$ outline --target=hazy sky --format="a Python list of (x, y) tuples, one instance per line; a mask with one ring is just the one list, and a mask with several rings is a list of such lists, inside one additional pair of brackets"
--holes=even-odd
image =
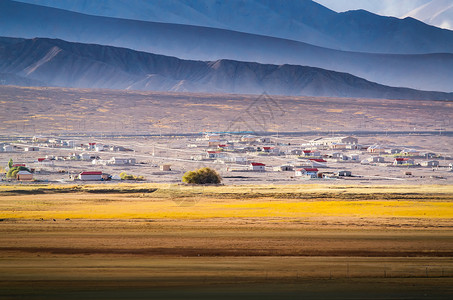
[(341, 12), (349, 10), (364, 9), (369, 11), (375, 13), (382, 15), (400, 17), (406, 14), (412, 10), (426, 3), (430, 2), (430, 0), (314, 0), (314, 1), (327, 7), (337, 12)]

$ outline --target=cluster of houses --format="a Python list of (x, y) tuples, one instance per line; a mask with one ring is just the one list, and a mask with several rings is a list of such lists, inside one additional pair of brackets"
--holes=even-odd
[[(373, 145), (361, 145), (356, 137), (349, 136), (331, 137), (320, 137), (303, 144), (295, 145), (276, 143), (272, 143), (269, 137), (259, 137), (251, 135), (238, 136), (226, 135), (215, 133), (207, 134), (199, 141), (207, 141), (205, 153), (192, 156), (193, 160), (210, 160), (219, 163), (245, 165), (249, 167), (238, 169), (231, 168), (230, 170), (259, 172), (270, 171), (293, 171), (296, 177), (309, 178), (330, 178), (352, 176), (352, 172), (347, 170), (327, 171), (320, 171), (320, 169), (328, 168), (328, 162), (347, 163), (376, 164), (383, 164), (387, 166), (404, 167), (412, 166), (433, 167), (439, 167), (439, 161), (434, 159), (437, 154), (430, 152), (421, 152), (414, 149), (398, 149), (377, 144)], [(269, 156), (282, 156), (295, 159), (294, 163), (271, 167), (267, 167), (263, 162), (264, 158)], [(188, 147), (196, 147), (195, 144)]]
[(122, 151), (133, 151), (132, 149), (121, 146), (109, 145), (102, 144), (94, 142), (81, 143), (81, 142), (73, 140), (69, 140), (53, 138), (42, 136), (34, 136), (31, 142), (39, 144), (44, 147), (59, 148), (67, 148), (82, 151), (94, 151), (98, 152), (107, 151), (115, 152)]

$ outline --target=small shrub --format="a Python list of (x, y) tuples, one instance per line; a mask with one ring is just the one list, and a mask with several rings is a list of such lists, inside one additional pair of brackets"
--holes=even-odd
[(120, 176), (121, 180), (133, 180), (142, 181), (146, 179), (142, 176), (137, 176), (130, 174), (125, 173), (127, 172), (123, 172), (119, 174), (121, 175)]
[(189, 171), (184, 174), (182, 178), (183, 183), (196, 184), (217, 184), (221, 183), (222, 178), (221, 177), (216, 171), (210, 168), (206, 167), (202, 168), (195, 171)]

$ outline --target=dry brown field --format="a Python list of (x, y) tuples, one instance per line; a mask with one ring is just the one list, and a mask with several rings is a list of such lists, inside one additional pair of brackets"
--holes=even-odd
[(271, 185), (206, 187), (200, 188), (160, 184), (131, 185), (41, 186), (4, 186), (0, 188), (0, 299), (7, 299), (121, 299), (231, 299), (281, 299), (285, 298), (330, 299), (451, 299), (453, 292), (453, 186), (352, 186), (292, 185), (275, 187)]
[(148, 134), (195, 133), (203, 131), (233, 131), (243, 130), (280, 132), (333, 131), (411, 131), (452, 130), (453, 124), (450, 120), (453, 113), (453, 103), (445, 101), (426, 101), (338, 98), (266, 96), (261, 98), (257, 95), (201, 94), (81, 89), (26, 87), (0, 86), (0, 102), (3, 109), (0, 115), (0, 132), (14, 134), (87, 133), (125, 133)]

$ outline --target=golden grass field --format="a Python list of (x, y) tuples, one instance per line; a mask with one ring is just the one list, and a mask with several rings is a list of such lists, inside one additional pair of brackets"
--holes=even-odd
[(0, 299), (156, 298), (161, 299), (226, 299), (231, 297), (253, 299), (311, 298), (336, 299), (450, 299), (453, 294), (453, 186), (346, 186), (302, 185), (210, 186), (202, 187), (162, 184), (104, 184), (100, 185), (19, 185), (0, 186)]

